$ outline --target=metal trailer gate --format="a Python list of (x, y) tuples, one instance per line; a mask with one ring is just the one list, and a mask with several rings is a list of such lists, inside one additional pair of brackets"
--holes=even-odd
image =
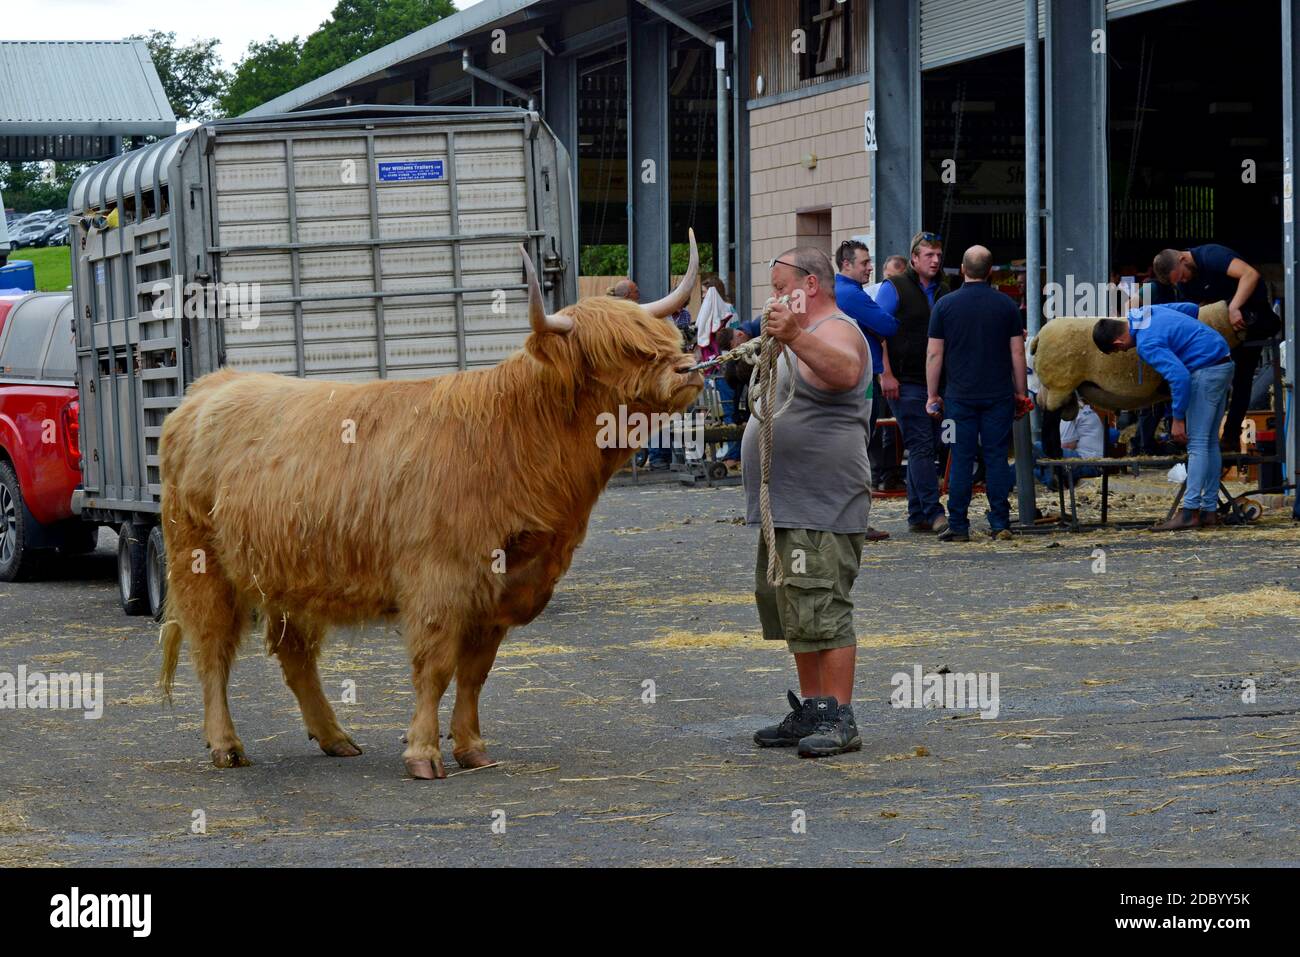
[(163, 421), (194, 379), (221, 366), (300, 376), (352, 379), (427, 377), (496, 363), (521, 345), (529, 328), (519, 243), (541, 264), (549, 308), (558, 310), (576, 299), (576, 240), (568, 156), (536, 113), (511, 108), (355, 108), (211, 122), (99, 165), (81, 176), (70, 194), (70, 214), (82, 221), (73, 236), (75, 317), (84, 487), (74, 494), (73, 508), (89, 521), (156, 524), (160, 491), (158, 444)]

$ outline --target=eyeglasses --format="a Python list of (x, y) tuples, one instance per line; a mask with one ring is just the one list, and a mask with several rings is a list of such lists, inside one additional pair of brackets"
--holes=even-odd
[(793, 269), (797, 269), (806, 274), (811, 275), (811, 271), (805, 268), (778, 258), (774, 258), (769, 265), (769, 269), (773, 268), (778, 264), (786, 265)]

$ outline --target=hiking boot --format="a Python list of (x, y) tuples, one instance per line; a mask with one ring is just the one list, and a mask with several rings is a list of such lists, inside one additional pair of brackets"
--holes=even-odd
[(753, 736), (754, 743), (760, 747), (792, 747), (798, 744), (800, 740), (816, 729), (817, 721), (809, 707), (814, 698), (805, 703), (792, 691), (788, 691), (787, 696), (792, 709), (780, 723), (759, 729)]
[(928, 521), (909, 524), (908, 529), (910, 533), (933, 533), (935, 530), (933, 524)]
[(824, 757), (861, 749), (861, 738), (857, 728), (851, 704), (839, 705), (834, 697), (817, 697), (809, 699), (807, 704), (810, 714), (818, 719), (814, 731), (798, 741), (798, 753), (800, 757)]
[(938, 535), (938, 540), (944, 542), (970, 542), (969, 531), (957, 531), (950, 526)]

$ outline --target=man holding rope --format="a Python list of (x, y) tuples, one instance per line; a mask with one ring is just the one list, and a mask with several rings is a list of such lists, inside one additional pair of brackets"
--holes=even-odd
[(860, 749), (861, 742), (851, 705), (856, 655), (850, 593), (858, 573), (871, 504), (867, 455), (870, 426), (872, 368), (867, 343), (856, 323), (837, 310), (834, 271), (828, 256), (813, 247), (794, 247), (771, 263), (772, 298), (765, 307), (763, 354), (758, 365), (766, 379), (751, 389), (751, 416), (742, 441), (743, 474), (747, 500), (747, 525), (762, 525), (756, 565), (756, 603), (765, 639), (784, 640), (795, 658), (803, 699), (788, 691), (792, 711), (779, 723), (759, 730), (753, 738), (760, 747), (797, 747), (801, 757), (819, 757)]

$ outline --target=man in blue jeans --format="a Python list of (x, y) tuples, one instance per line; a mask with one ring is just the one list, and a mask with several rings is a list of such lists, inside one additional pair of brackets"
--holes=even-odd
[(935, 462), (941, 436), (938, 424), (926, 414), (926, 355), (931, 311), (947, 292), (942, 269), (943, 248), (941, 235), (923, 230), (914, 235), (910, 246), (910, 266), (901, 274), (888, 278), (878, 290), (876, 301), (885, 314), (897, 320), (898, 330), (882, 348), (881, 388), (899, 424), (907, 456), (908, 531), (921, 534), (945, 532), (949, 524), (939, 497), (939, 470)]
[[(1012, 538), (1008, 497), (1015, 477), (1007, 456), (1017, 401), (1027, 401), (1026, 365), (1020, 313), (1012, 299), (988, 285), (993, 255), (984, 246), (972, 246), (962, 258), (963, 286), (937, 302), (931, 315), (926, 363), (928, 393), (927, 410), (935, 418), (946, 418), (945, 427), (951, 426), (953, 442), (949, 475), (948, 529), (939, 536), (941, 541), (969, 541), (969, 509), (977, 450), (982, 452), (985, 464), (990, 534), (999, 540)], [(946, 370), (945, 391), (940, 399), (940, 380)]]
[(1219, 434), (1225, 411), (1227, 394), (1235, 369), (1227, 341), (1215, 330), (1197, 319), (1198, 307), (1189, 301), (1129, 310), (1128, 319), (1100, 319), (1093, 329), (1094, 344), (1106, 354), (1136, 348), (1139, 358), (1159, 372), (1170, 386), (1172, 410), (1171, 440), (1188, 445), (1187, 480), (1181, 510), (1167, 520), (1152, 527), (1152, 531), (1173, 531), (1218, 525), (1217, 503), (1222, 467)]

